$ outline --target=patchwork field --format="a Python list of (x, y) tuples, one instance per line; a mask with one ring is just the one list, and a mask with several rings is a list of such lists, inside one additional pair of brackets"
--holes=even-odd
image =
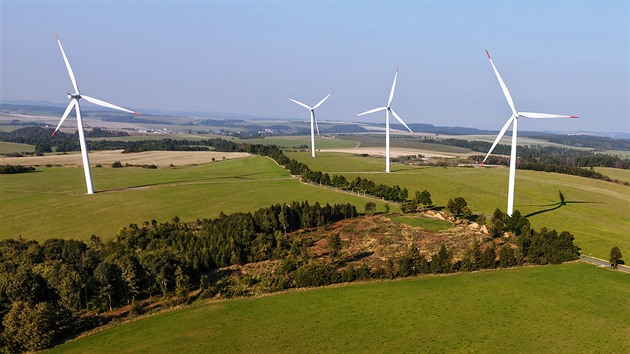
[[(119, 161), (124, 165), (127, 163), (134, 165), (138, 165), (153, 164), (159, 167), (180, 166), (209, 163), (214, 159), (218, 161), (227, 159), (240, 158), (250, 155), (246, 153), (229, 153), (209, 151), (150, 151), (135, 153), (122, 153), (122, 149), (113, 151), (97, 151), (89, 153), (90, 165), (100, 164), (105, 167), (110, 167), (115, 161)], [(44, 166), (48, 165), (59, 166), (82, 166), (81, 152), (74, 152), (69, 154), (53, 154), (41, 156), (17, 157), (0, 157), (0, 164), (6, 164), (36, 166)]]
[[(392, 149), (396, 148), (401, 149), (408, 150), (429, 151), (435, 153), (439, 153), (455, 155), (467, 155), (473, 153), (471, 150), (464, 148), (446, 145), (426, 143), (418, 142), (416, 138), (409, 136), (407, 137), (392, 137), (390, 143)], [(338, 138), (360, 143), (359, 148), (378, 148), (384, 155), (385, 149), (385, 135), (380, 136), (370, 135), (354, 135), (350, 136), (341, 136)]]
[[(296, 148), (305, 144), (310, 150), (311, 144), (310, 135), (302, 135), (300, 136), (285, 136), (269, 137), (262, 139), (246, 139), (241, 141), (248, 143), (253, 144), (278, 145), (279, 147)], [(315, 145), (317, 149), (348, 148), (352, 148), (357, 146), (358, 142), (350, 140), (338, 139), (333, 137), (323, 136), (315, 136)]]
[(612, 179), (617, 179), (623, 182), (629, 182), (630, 184), (630, 170), (618, 169), (614, 168), (598, 167), (594, 169), (600, 173), (609, 177)]
[(630, 299), (629, 275), (577, 262), (554, 266), (536, 267), (380, 282), (289, 292), (273, 296), (204, 303), (124, 324), (52, 349), (52, 353), (148, 352), (155, 353), (184, 352), (190, 353), (213, 352), (232, 353), (247, 352), (292, 353), (329, 352), (423, 352), (568, 353), (587, 352), (622, 353), (630, 351)]
[[(515, 209), (519, 210), (523, 215), (527, 215), (535, 228), (546, 227), (561, 231), (566, 230), (571, 232), (584, 253), (607, 259), (611, 248), (616, 245), (623, 250), (630, 250), (630, 187), (614, 183), (585, 178), (554, 173), (518, 170), (516, 178), (515, 195)], [(497, 207), (505, 211), (507, 198), (508, 168), (472, 168), (411, 166), (399, 164), (392, 164), (392, 173), (383, 173), (385, 159), (337, 153), (323, 153), (314, 159), (306, 153), (290, 152), (285, 155), (308, 164), (311, 169), (332, 173), (343, 174), (350, 180), (359, 176), (368, 178), (380, 183), (406, 187), (412, 196), (416, 192), (426, 189), (431, 192), (433, 201), (439, 206), (445, 206), (448, 200), (460, 196), (465, 198), (473, 212), (484, 212), (489, 218)], [(564, 194), (566, 205), (559, 206), (559, 190)]]
[[(53, 168), (40, 167), (37, 172), (13, 175), (0, 175), (0, 238), (21, 237), (42, 241), (49, 238), (63, 238), (86, 239), (95, 234), (109, 240), (123, 227), (131, 223), (140, 223), (154, 219), (163, 222), (177, 216), (184, 221), (217, 216), (220, 212), (229, 213), (254, 210), (278, 203), (307, 200), (311, 202), (330, 203), (352, 203), (361, 210), (369, 199), (303, 184), (270, 159), (262, 157), (244, 157), (196, 166), (154, 169), (132, 168), (92, 168), (95, 195), (86, 195), (83, 171), (81, 167)], [(384, 203), (376, 201), (378, 210), (384, 210)], [(177, 164), (185, 162), (181, 158)]]

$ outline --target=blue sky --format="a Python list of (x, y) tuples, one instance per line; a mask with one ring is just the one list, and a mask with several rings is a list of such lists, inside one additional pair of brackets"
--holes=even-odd
[[(488, 48), (514, 99), (517, 110), (578, 115), (580, 120), (521, 120), (518, 130), (597, 131), (629, 132), (629, 1), (435, 1), (373, 2), (213, 1), (0, 1), (1, 29), (1, 67), (0, 100), (41, 100), (64, 103), (71, 86), (53, 32), (59, 35), (83, 93), (135, 110), (178, 110), (240, 113), (258, 116), (308, 118), (308, 111), (286, 100), (287, 96), (312, 105), (332, 91), (336, 93), (317, 111), (320, 119), (352, 121), (354, 114), (385, 104), (397, 65), (400, 69), (393, 107), (407, 123), (425, 123), (499, 130), (511, 113), (483, 49)], [(361, 121), (384, 122), (384, 113), (361, 117)]]

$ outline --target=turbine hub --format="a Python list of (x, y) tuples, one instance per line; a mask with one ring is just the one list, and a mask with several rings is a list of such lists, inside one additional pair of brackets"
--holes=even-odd
[(68, 93), (68, 98), (74, 99), (78, 99), (77, 100), (81, 98), (81, 95), (78, 93), (72, 94)]

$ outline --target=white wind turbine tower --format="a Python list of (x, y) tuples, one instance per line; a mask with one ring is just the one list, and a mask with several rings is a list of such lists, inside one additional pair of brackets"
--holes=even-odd
[(513, 212), (516, 159), (517, 137), (517, 123), (519, 117), (528, 118), (538, 118), (542, 119), (553, 118), (578, 118), (578, 116), (574, 116), (551, 114), (527, 112), (520, 112), (516, 110), (511, 96), (495, 65), (494, 64), (487, 50), (486, 53), (496, 75), (502, 90), (512, 111), (512, 115), (507, 121), (502, 128), (495, 140), (489, 151), (480, 165), (481, 168), (486, 160), (503, 136), (510, 125), (513, 124), (512, 131), (511, 149), (509, 173), (509, 182), (507, 210), (507, 214), (511, 216)]
[(315, 141), (314, 124), (316, 128), (318, 137), (320, 135), (314, 110), (323, 104), (333, 93), (332, 92), (318, 102), (315, 106), (311, 107), (303, 103), (293, 99), (289, 98), (288, 99), (293, 102), (303, 107), (304, 107), (310, 111), (310, 119), (311, 137), (311, 141), (312, 157), (315, 157)]
[(393, 99), (396, 83), (398, 73), (398, 69), (397, 67), (395, 76), (390, 93), (389, 100), (388, 98), (387, 106), (373, 109), (367, 111), (356, 115), (359, 116), (368, 114), (384, 110), (386, 111), (386, 172), (389, 173), (390, 171), (390, 112), (401, 123), (415, 136), (415, 134), (399, 116), (391, 107), (391, 103)]
[(74, 94), (68, 93), (68, 96), (71, 100), (64, 113), (52, 136), (56, 133), (73, 108), (76, 108), (77, 124), (79, 135), (82, 159), (88, 194), (92, 194), (94, 193), (92, 184), (88, 153), (84, 132), (80, 109), (79, 100), (82, 98), (91, 103), (102, 106), (138, 115), (140, 114), (132, 111), (103, 101), (80, 93), (76, 80), (71, 67), (56, 32), (55, 35), (60, 49), (68, 72), (75, 92)]

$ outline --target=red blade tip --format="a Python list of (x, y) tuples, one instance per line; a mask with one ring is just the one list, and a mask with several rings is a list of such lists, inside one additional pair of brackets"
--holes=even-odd
[(570, 118), (579, 118), (579, 116), (570, 116)]
[(479, 167), (480, 168), (482, 168), (485, 162), (485, 161), (481, 163)]
[(57, 41), (59, 41), (59, 38), (56, 32), (54, 32), (55, 36)]
[(55, 135), (57, 131), (56, 130), (52, 133), (51, 137), (55, 137), (53, 136)]
[(485, 50), (487, 55), (489, 59), (491, 59), (490, 55), (487, 49)]
[(133, 114), (138, 116), (142, 116), (142, 114), (137, 112), (133, 112)]

